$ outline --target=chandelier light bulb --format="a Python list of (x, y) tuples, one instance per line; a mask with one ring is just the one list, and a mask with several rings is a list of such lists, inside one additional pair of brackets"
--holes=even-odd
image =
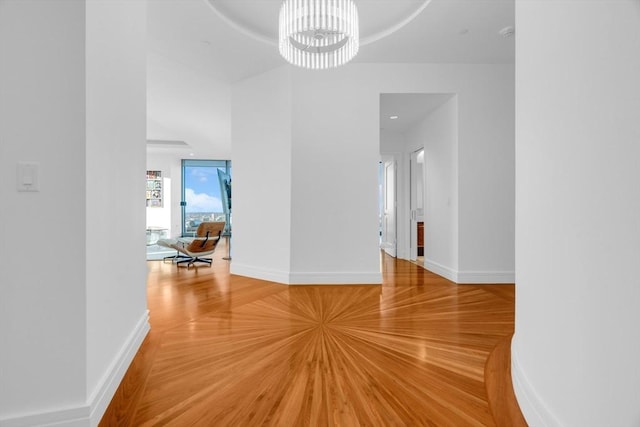
[(310, 69), (324, 69), (336, 67), (347, 63), (357, 54), (359, 47), (359, 29), (357, 8), (352, 0), (285, 0), (281, 6), (279, 18), (279, 50), (282, 56), (290, 63), (297, 66)]

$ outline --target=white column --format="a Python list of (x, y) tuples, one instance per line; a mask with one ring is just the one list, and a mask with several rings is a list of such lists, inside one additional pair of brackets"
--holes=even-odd
[(512, 347), (514, 389), (525, 417), (531, 426), (637, 426), (640, 421), (640, 277), (638, 267), (640, 249), (640, 2), (633, 0), (607, 1), (569, 1), (555, 2), (522, 0), (516, 3), (517, 40), (516, 71), (516, 219), (516, 331)]

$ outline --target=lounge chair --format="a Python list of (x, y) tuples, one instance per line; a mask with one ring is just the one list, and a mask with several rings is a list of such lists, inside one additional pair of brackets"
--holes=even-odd
[(175, 249), (177, 251), (176, 255), (164, 258), (164, 260), (170, 259), (178, 264), (187, 263), (187, 268), (197, 262), (202, 262), (211, 265), (212, 259), (205, 256), (213, 254), (221, 238), (222, 232), (226, 222), (204, 222), (199, 225), (194, 238), (162, 239), (158, 241), (158, 245)]

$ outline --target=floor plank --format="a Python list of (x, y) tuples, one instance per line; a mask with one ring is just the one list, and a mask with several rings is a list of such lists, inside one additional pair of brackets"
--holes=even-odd
[(510, 285), (458, 286), (411, 263), (381, 255), (384, 282), (382, 286), (286, 286), (229, 274), (229, 262), (221, 259), (226, 253), (224, 248), (218, 250), (212, 267), (184, 268), (158, 261), (149, 261), (148, 300), (151, 330), (99, 425), (104, 426), (143, 426), (360, 425), (493, 426), (512, 415), (491, 413), (485, 382), (485, 364), (494, 347), (513, 333), (514, 311), (514, 287)]
[(488, 358), (485, 368), (485, 381), (490, 400), (490, 407), (496, 423), (497, 427), (526, 427), (527, 423), (522, 415), (513, 390), (511, 372), (511, 356), (510, 351), (511, 341), (511, 337), (504, 337), (498, 343)]

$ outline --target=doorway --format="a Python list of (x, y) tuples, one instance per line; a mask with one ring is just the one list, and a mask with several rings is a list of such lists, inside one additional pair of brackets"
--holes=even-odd
[(381, 247), (389, 256), (397, 257), (397, 237), (396, 210), (397, 206), (396, 189), (396, 163), (394, 159), (389, 159), (381, 161), (381, 171), (380, 175), (381, 179), (382, 206), (381, 213)]
[(424, 165), (424, 149), (420, 149), (411, 153), (410, 158), (410, 201), (410, 260), (424, 264), (424, 178), (425, 180)]
[[(395, 230), (395, 251), (398, 258), (410, 260), (429, 266), (436, 264), (454, 265), (456, 260), (452, 259), (457, 242), (457, 207), (451, 201), (457, 197), (457, 101), (453, 93), (381, 93), (380, 98), (380, 152), (383, 160), (395, 159), (395, 178), (393, 189), (395, 200), (394, 218)], [(388, 237), (381, 242), (386, 247), (391, 246), (391, 241)], [(381, 222), (389, 222), (392, 217), (381, 215)], [(385, 214), (389, 213), (390, 206), (386, 206)], [(380, 193), (386, 195), (384, 188)]]

